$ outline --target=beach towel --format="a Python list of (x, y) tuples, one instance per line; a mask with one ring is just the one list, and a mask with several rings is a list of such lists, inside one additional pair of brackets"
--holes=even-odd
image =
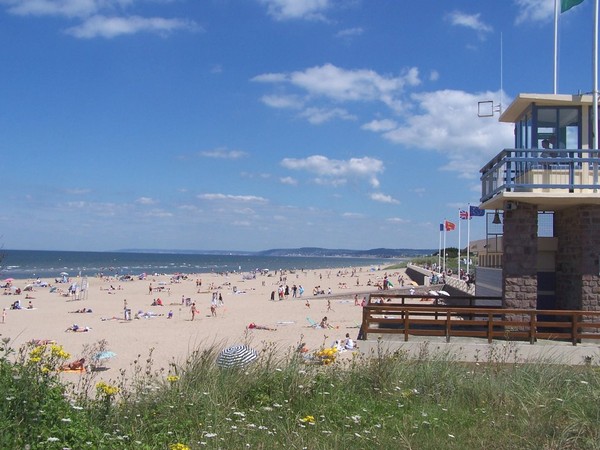
[(77, 373), (81, 374), (86, 372), (85, 368), (75, 369), (62, 369), (62, 368), (58, 370), (63, 373)]
[(320, 326), (320, 325), (309, 317), (306, 317), (306, 318), (310, 325), (310, 327), (317, 328), (321, 327)]

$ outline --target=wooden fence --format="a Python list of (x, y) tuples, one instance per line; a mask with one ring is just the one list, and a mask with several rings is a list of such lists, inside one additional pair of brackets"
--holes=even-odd
[[(393, 296), (388, 302), (378, 303), (370, 303), (363, 308), (363, 317), (359, 339), (367, 339), (370, 334), (388, 334), (403, 335), (406, 342), (410, 336), (438, 336), (445, 337), (448, 343), (452, 337), (467, 337), (486, 338), (489, 343), (496, 339), (524, 340), (534, 344), (538, 339), (565, 340), (575, 345), (583, 339), (600, 339), (600, 312), (591, 311), (508, 309), (491, 307), (461, 306), (405, 304), (415, 296)], [(446, 302), (453, 302), (453, 297), (443, 298)], [(383, 298), (382, 294), (373, 294), (374, 298)], [(392, 298), (401, 301), (391, 303)]]

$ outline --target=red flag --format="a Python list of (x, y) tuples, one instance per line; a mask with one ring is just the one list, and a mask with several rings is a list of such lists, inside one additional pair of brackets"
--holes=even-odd
[(451, 231), (455, 230), (456, 226), (455, 224), (451, 222), (446, 220), (444, 223), (445, 225), (445, 230), (447, 231)]

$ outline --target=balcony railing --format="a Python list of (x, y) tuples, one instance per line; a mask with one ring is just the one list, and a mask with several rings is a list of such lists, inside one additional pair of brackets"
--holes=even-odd
[(600, 150), (540, 149), (505, 149), (481, 169), (482, 195), (481, 199), (482, 203), (503, 192), (529, 192), (554, 194), (573, 193), (591, 193), (596, 192), (600, 189), (599, 178)]

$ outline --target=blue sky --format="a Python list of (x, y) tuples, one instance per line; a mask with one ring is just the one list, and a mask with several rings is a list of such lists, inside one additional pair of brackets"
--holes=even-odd
[[(323, 0), (0, 0), (0, 147), (2, 178), (0, 237), (4, 249), (112, 250), (126, 248), (256, 250), (285, 247), (316, 246), (331, 248), (438, 248), (439, 224), (445, 218), (457, 222), (458, 209), (478, 202), (480, 195), (479, 169), (503, 148), (512, 147), (512, 127), (491, 118), (477, 118), (477, 101), (489, 100), (506, 105), (519, 92), (551, 93), (553, 85), (553, 0), (471, 1)], [(559, 93), (589, 92), (592, 88), (593, 1), (587, 0), (559, 17)], [(483, 219), (472, 219), (471, 238), (484, 237)], [(448, 232), (447, 245), (458, 245), (458, 232)], [(503, 51), (503, 93), (500, 89), (501, 34)], [(466, 227), (463, 221), (462, 246), (466, 240)]]

